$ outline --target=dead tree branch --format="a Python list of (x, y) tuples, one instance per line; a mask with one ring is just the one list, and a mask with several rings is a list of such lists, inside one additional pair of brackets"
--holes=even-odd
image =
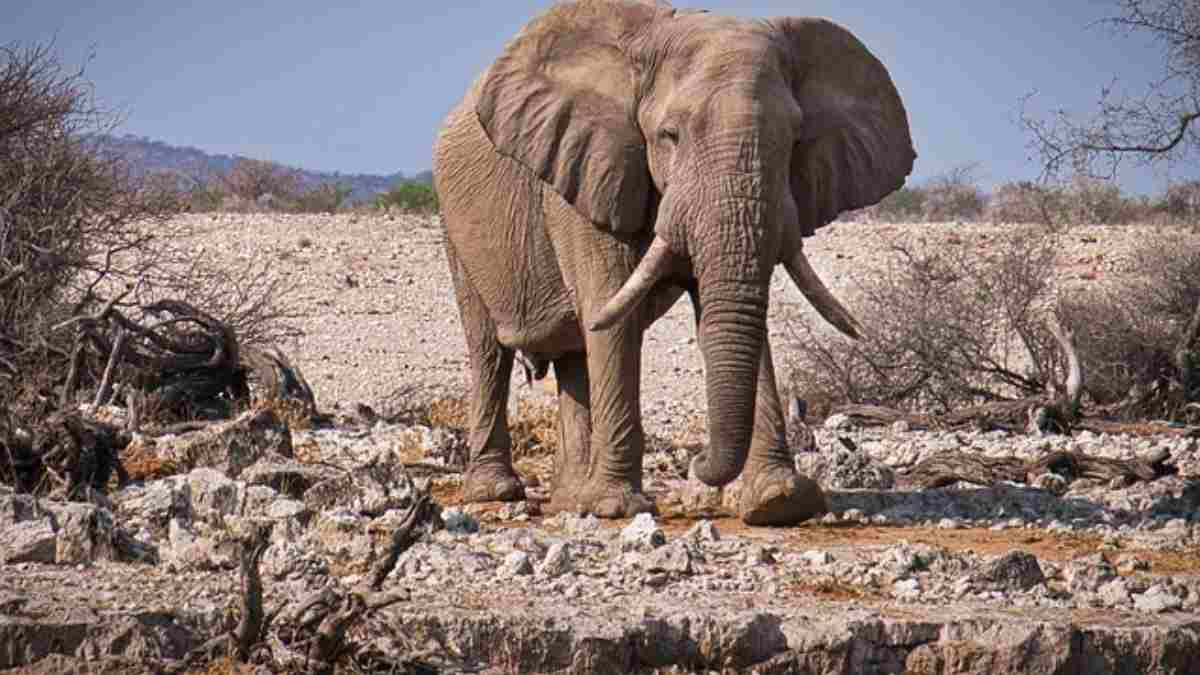
[(896, 487), (909, 490), (938, 488), (960, 482), (982, 485), (993, 485), (1004, 481), (1026, 484), (1032, 483), (1036, 477), (1051, 472), (1069, 480), (1086, 479), (1107, 482), (1117, 480), (1129, 483), (1140, 481), (1148, 482), (1173, 473), (1175, 468), (1165, 463), (1171, 456), (1164, 450), (1145, 458), (1130, 460), (1119, 460), (1065, 451), (1053, 452), (1040, 459), (1028, 461), (1013, 457), (994, 458), (958, 451), (942, 452), (921, 462), (897, 477)]
[(126, 343), (127, 332), (118, 327), (112, 350), (109, 358), (93, 403), (93, 408), (98, 409), (107, 403), (111, 395), (115, 371), (122, 361)]
[(259, 568), (262, 556), (270, 544), (269, 537), (271, 531), (269, 526), (256, 526), (250, 535), (241, 542), (240, 567), (242, 594), (242, 615), (233, 635), (238, 660), (244, 663), (250, 660), (254, 647), (260, 643), (268, 628), (263, 607), (263, 586)]
[(373, 569), (369, 588), (374, 591), (380, 590), (387, 577), (393, 570), (401, 554), (413, 545), (420, 536), (416, 529), (431, 517), (431, 497), (425, 493), (420, 493), (406, 513), (400, 524), (393, 533), (392, 541), (387, 554), (377, 562)]

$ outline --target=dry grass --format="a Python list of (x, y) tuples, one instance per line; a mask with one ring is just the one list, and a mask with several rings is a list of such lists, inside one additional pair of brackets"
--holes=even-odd
[(510, 427), (513, 443), (513, 458), (518, 459), (549, 455), (553, 456), (559, 448), (559, 436), (558, 432), (559, 414), (557, 406), (521, 400), (518, 404), (516, 418), (510, 421)]
[(422, 415), (425, 425), (434, 428), (448, 428), (466, 431), (469, 409), (469, 404), (464, 397), (442, 397), (430, 401), (425, 408)]
[(170, 477), (180, 472), (181, 468), (173, 462), (165, 460), (158, 455), (153, 444), (135, 442), (121, 452), (121, 460), (132, 481), (148, 481)]
[(281, 400), (277, 399), (268, 399), (255, 402), (255, 408), (272, 410), (276, 416), (292, 430), (309, 430), (313, 428), (313, 417), (311, 412), (303, 402), (292, 399)]

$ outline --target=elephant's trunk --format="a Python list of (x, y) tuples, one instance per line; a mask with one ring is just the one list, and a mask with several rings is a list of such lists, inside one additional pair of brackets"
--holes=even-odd
[(709, 443), (708, 449), (693, 462), (693, 472), (698, 479), (709, 486), (722, 486), (734, 480), (741, 472), (745, 464), (753, 433), (759, 364), (765, 332), (765, 303), (747, 303), (739, 300), (719, 302), (701, 300), (703, 311), (700, 329), (700, 337), (706, 369), (706, 377)]
[(706, 370), (709, 447), (692, 465), (696, 478), (711, 486), (725, 485), (735, 479), (744, 467), (753, 435), (760, 359), (765, 338), (769, 280), (777, 242), (757, 234), (763, 232), (769, 204), (758, 195), (735, 194), (725, 190), (716, 226), (696, 230), (704, 233), (692, 248), (697, 272), (700, 318), (698, 332)]

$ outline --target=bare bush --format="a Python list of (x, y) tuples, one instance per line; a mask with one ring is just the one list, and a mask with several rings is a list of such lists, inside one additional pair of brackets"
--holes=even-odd
[(974, 222), (980, 218), (986, 205), (987, 197), (978, 186), (975, 174), (979, 165), (973, 163), (955, 168), (948, 172), (929, 181), (925, 188), (924, 218), (931, 222), (959, 221)]
[(68, 357), (70, 335), (58, 335), (49, 329), (92, 304), (101, 303), (100, 292), (136, 281), (154, 260), (153, 250), (177, 205), (170, 196), (133, 180), (118, 160), (98, 154), (87, 140), (93, 133), (108, 129), (114, 120), (94, 106), (81, 72), (64, 70), (46, 46), (22, 47), (16, 45), (0, 48), (0, 279), (0, 371), (11, 380), (32, 367), (44, 368), (48, 359)]
[(1081, 174), (1077, 174), (1066, 187), (1067, 211), (1070, 222), (1106, 225), (1115, 225), (1128, 224), (1137, 218), (1138, 212), (1136, 205), (1124, 197), (1119, 186), (1115, 183)]
[(1161, 208), (1173, 221), (1181, 223), (1200, 223), (1200, 181), (1191, 180), (1169, 186), (1162, 198)]
[(324, 213), (331, 214), (339, 212), (347, 205), (347, 201), (351, 193), (351, 187), (339, 184), (323, 183), (318, 185), (302, 190), (294, 197), (290, 210), (301, 213)]
[(241, 158), (234, 165), (232, 169), (221, 178), (227, 192), (241, 201), (243, 207), (250, 208), (262, 206), (269, 207), (278, 204), (285, 204), (293, 200), (300, 190), (299, 178), (297, 172), (282, 165), (271, 161)]
[[(175, 217), (181, 205), (176, 191), (160, 178), (134, 177), (120, 158), (103, 152), (90, 141), (111, 130), (117, 119), (94, 106), (82, 71), (66, 70), (48, 47), (0, 46), (0, 411), (0, 427), (10, 424), (15, 414), (49, 414), (55, 406), (74, 403), (63, 392), (80, 391), (99, 385), (111, 353), (90, 348), (78, 338), (79, 319), (103, 320), (117, 310), (136, 321), (143, 319), (143, 307), (170, 296), (216, 307), (210, 313), (240, 330), (243, 343), (278, 336), (284, 318), (278, 287), (263, 270), (225, 270), (196, 258), (181, 244), (192, 232), (189, 222)], [(102, 337), (113, 344), (120, 328), (111, 326)]]
[(994, 222), (1032, 224), (1040, 224), (1050, 226), (1063, 225), (1070, 221), (1067, 213), (1066, 196), (1061, 188), (1036, 184), (1028, 181), (1006, 183), (1000, 185), (990, 197), (987, 212), (988, 219)]
[(814, 406), (816, 414), (836, 403), (869, 403), (910, 410), (948, 411), (956, 406), (1043, 394), (1050, 383), (1059, 381), (1061, 358), (1045, 321), (1054, 256), (1053, 238), (1043, 230), (1031, 228), (993, 236), (984, 252), (966, 248), (961, 242), (937, 245), (924, 240), (893, 243), (893, 259), (886, 271), (865, 283), (855, 314), (865, 323), (865, 338), (854, 342), (831, 339), (802, 318), (791, 321), (791, 389)]
[[(1061, 302), (1063, 322), (1074, 330), (1082, 366), (1088, 374), (1086, 389), (1096, 403), (1116, 407), (1117, 412), (1127, 417), (1159, 416), (1171, 418), (1178, 415), (1187, 403), (1200, 399), (1200, 393), (1185, 382), (1176, 353), (1185, 337), (1200, 298), (1200, 253), (1181, 237), (1167, 234), (1148, 239), (1134, 254), (1131, 274), (1120, 285), (1103, 288), (1090, 287), (1065, 294)], [(1193, 367), (1197, 357), (1188, 355), (1188, 365)], [(1189, 352), (1192, 345), (1183, 345)]]

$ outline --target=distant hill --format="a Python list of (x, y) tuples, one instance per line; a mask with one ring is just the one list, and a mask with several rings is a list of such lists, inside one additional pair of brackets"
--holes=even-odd
[[(144, 137), (127, 135), (107, 135), (97, 139), (100, 149), (124, 158), (135, 173), (172, 172), (200, 179), (208, 179), (228, 172), (241, 157), (237, 155), (211, 154), (196, 148), (176, 146)], [(356, 203), (370, 200), (376, 195), (388, 190), (399, 181), (406, 180), (432, 184), (432, 172), (427, 170), (408, 176), (400, 172), (386, 175), (368, 174), (352, 174), (287, 167), (298, 172), (302, 185), (309, 187), (325, 183), (344, 184), (352, 188), (350, 200)]]

